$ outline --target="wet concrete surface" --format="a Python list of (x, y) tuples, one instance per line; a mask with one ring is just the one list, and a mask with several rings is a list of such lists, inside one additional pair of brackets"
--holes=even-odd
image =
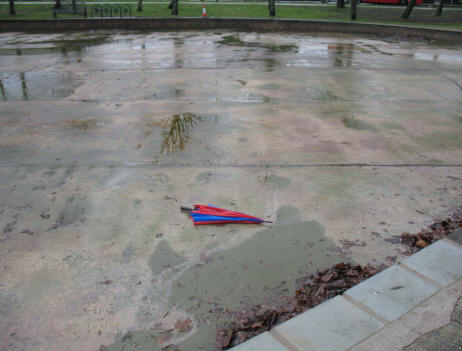
[[(278, 292), (291, 293), (296, 278), (343, 260), (379, 264), (403, 255), (404, 248), (383, 240), (406, 231), (414, 231), (461, 206), (462, 182), (462, 45), (388, 40), (344, 35), (211, 32), (94, 32), (89, 33), (47, 34), (0, 33), (0, 348), (12, 350), (95, 350), (106, 344), (109, 350), (151, 350), (173, 344), (183, 350), (211, 350), (216, 324), (223, 322), (222, 311), (235, 310)], [(194, 227), (178, 206), (197, 203), (211, 204), (257, 215), (276, 222), (266, 226), (242, 225)], [(357, 241), (358, 245), (342, 246), (342, 240)]]

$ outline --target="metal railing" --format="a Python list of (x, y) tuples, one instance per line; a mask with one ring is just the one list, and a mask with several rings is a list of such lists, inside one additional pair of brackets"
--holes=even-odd
[(131, 6), (128, 4), (96, 4), (92, 6), (90, 14), (91, 14), (91, 17), (131, 17), (132, 13)]

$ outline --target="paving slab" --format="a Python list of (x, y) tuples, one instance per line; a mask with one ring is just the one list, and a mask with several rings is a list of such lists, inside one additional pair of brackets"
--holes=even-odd
[(370, 308), (381, 317), (389, 321), (393, 321), (435, 293), (438, 289), (438, 287), (424, 280), (400, 267), (395, 265), (359, 284), (346, 292), (347, 295)]
[(462, 278), (450, 285), (446, 287), (444, 287), (439, 291), (428, 299), (398, 319), (388, 324), (372, 336), (352, 347), (349, 351), (392, 350), (400, 350), (404, 347), (412, 343), (423, 335), (443, 326), (449, 323), (451, 319), (451, 312), (454, 317), (453, 311), (459, 296), (462, 296)]
[(290, 351), (273, 336), (267, 332), (261, 334), (254, 337), (246, 342), (242, 343), (237, 346), (233, 348), (233, 351), (254, 351), (258, 350), (273, 351)]
[(460, 245), (462, 245), (462, 228), (457, 230), (448, 236), (449, 239), (459, 244)]
[(361, 340), (371, 335), (384, 326), (384, 324), (346, 300), (342, 296), (338, 296), (290, 320), (275, 328), (275, 330), (287, 339), (300, 350), (345, 350)]
[(435, 243), (411, 256), (402, 262), (404, 264), (434, 281), (445, 286), (462, 276), (462, 248), (456, 246), (442, 240), (440, 240)]

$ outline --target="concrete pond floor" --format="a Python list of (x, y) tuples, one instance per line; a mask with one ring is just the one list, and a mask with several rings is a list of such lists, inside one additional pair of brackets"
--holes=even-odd
[[(0, 33), (0, 350), (97, 350), (104, 344), (107, 350), (212, 350), (217, 325), (226, 321), (221, 312), (235, 311), (280, 293), (294, 293), (295, 279), (342, 261), (377, 264), (389, 263), (404, 256), (406, 250), (392, 239), (405, 231), (414, 232), (461, 207), (462, 194), (462, 45), (321, 33), (246, 33), (218, 31), (153, 32), (103, 31), (42, 34)], [(211, 204), (259, 216), (276, 223), (261, 225), (195, 226), (179, 209), (180, 205)]]

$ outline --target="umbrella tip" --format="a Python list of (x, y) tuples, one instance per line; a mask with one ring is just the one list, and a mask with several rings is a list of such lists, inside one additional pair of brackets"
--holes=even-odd
[(182, 206), (179, 208), (183, 211), (191, 211), (194, 209), (186, 207), (184, 206)]

